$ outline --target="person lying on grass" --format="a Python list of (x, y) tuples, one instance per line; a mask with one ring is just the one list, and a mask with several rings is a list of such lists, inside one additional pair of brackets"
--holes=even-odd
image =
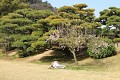
[(53, 68), (64, 69), (65, 67), (65, 66), (58, 63), (58, 61), (53, 61), (50, 66), (49, 68)]

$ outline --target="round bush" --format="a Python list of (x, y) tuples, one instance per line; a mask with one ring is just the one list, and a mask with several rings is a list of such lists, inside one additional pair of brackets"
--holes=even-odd
[(104, 58), (110, 56), (115, 55), (115, 48), (113, 43), (112, 40), (104, 38), (93, 38), (93, 40), (92, 38), (88, 44), (88, 46), (87, 53), (88, 53), (90, 57), (97, 59)]
[(18, 54), (20, 58), (24, 58), (25, 57), (30, 56), (30, 54), (28, 52), (24, 51), (20, 51), (16, 53)]

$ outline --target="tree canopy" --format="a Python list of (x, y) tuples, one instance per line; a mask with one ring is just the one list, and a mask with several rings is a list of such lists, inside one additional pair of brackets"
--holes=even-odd
[[(93, 57), (92, 55), (96, 58), (101, 58), (113, 55), (112, 53), (115, 50), (111, 40), (109, 44), (112, 46), (107, 45), (106, 47), (101, 47), (107, 44), (109, 43), (100, 38), (102, 33), (111, 32), (119, 32), (120, 28), (119, 22), (120, 20), (119, 16), (120, 16), (119, 11), (120, 13), (119, 8), (114, 7), (110, 7), (109, 9), (104, 10), (100, 12), (101, 16), (100, 17), (96, 19), (94, 13), (95, 9), (91, 8), (87, 8), (87, 4), (76, 4), (72, 6), (65, 6), (61, 7), (58, 9), (58, 13), (54, 13), (51, 9), (47, 10), (40, 10), (29, 7), (32, 4), (36, 5), (37, 4), (41, 3), (41, 0), (4, 0), (0, 1), (0, 12), (1, 10), (0, 17), (0, 48), (2, 45), (2, 47), (5, 51), (17, 49), (18, 51), (19, 57), (26, 57), (47, 49), (66, 49), (70, 51), (71, 52), (76, 63), (77, 65), (77, 56), (82, 53), (79, 51), (84, 48), (86, 51), (85, 53), (87, 54), (87, 49), (89, 49), (88, 51), (89, 55)], [(94, 39), (96, 39), (96, 43), (98, 42), (98, 45), (95, 49), (96, 44), (92, 46), (92, 48), (90, 48), (91, 44), (89, 43), (94, 43)], [(102, 24), (108, 26), (103, 29), (101, 28)], [(116, 28), (115, 30), (111, 30), (110, 28), (111, 26)], [(93, 51), (94, 50), (98, 50), (98, 48), (99, 48), (99, 52)], [(45, 2), (45, 4), (50, 4), (46, 2)], [(100, 45), (101, 42), (104, 45)], [(99, 54), (98, 55), (94, 55), (95, 54)], [(109, 39), (104, 39), (107, 40)], [(100, 52), (103, 51), (102, 53)]]
[(112, 34), (112, 39), (116, 37), (118, 38), (120, 36), (118, 36), (120, 33), (120, 8), (114, 7), (109, 7), (109, 8), (104, 10), (100, 12), (100, 17), (95, 20), (101, 23), (101, 24), (106, 25), (106, 26), (103, 30), (104, 35), (108, 35), (110, 37)]
[(55, 48), (59, 48), (68, 48), (70, 50), (74, 57), (74, 59), (77, 65), (76, 51), (78, 50), (78, 52), (81, 48), (85, 48), (86, 47), (86, 43), (90, 35), (92, 36), (97, 34), (94, 33), (96, 33), (96, 29), (102, 25), (98, 22), (95, 22), (94, 11), (94, 9), (86, 9), (87, 5), (83, 4), (75, 4), (77, 5), (69, 6), (64, 6), (58, 9), (58, 15), (54, 15), (50, 16), (49, 17), (38, 21), (37, 24), (42, 25), (38, 28), (42, 28), (42, 26), (46, 27), (46, 26), (48, 27), (49, 25), (48, 34), (49, 35), (43, 35), (43, 38), (41, 39), (40, 37), (37, 42), (36, 42), (31, 45), (37, 48), (37, 45), (35, 44), (38, 44), (38, 46), (42, 39), (45, 39), (46, 40), (43, 40), (48, 42), (46, 43), (51, 45), (49, 47), (53, 48), (57, 45), (60, 45)]
[(25, 0), (1, 0), (0, 3), (0, 16), (7, 15), (9, 13), (14, 11), (18, 9), (28, 8), (29, 6), (30, 5), (26, 3)]

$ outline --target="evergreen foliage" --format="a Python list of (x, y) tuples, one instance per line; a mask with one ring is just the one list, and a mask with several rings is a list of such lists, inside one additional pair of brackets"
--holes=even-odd
[[(104, 27), (102, 33), (101, 35), (106, 36), (109, 38), (114, 39), (115, 38), (119, 38), (119, 35), (118, 35), (120, 32), (120, 8), (114, 7), (109, 7), (109, 8), (104, 10), (100, 12), (100, 17), (95, 20), (103, 24), (104, 25), (106, 25), (105, 29)], [(113, 30), (114, 29), (116, 30)]]
[[(88, 52), (91, 57), (96, 58), (101, 58), (111, 56), (115, 50), (115, 49), (112, 43), (109, 39), (105, 39), (97, 38), (104, 34), (105, 36), (107, 32), (112, 35), (115, 32), (117, 35), (114, 37), (118, 37), (120, 36), (119, 29), (119, 8), (114, 7), (110, 7), (109, 9), (104, 10), (100, 12), (101, 16), (99, 18), (95, 19), (94, 12), (95, 10), (91, 8), (87, 8), (87, 4), (76, 4), (72, 6), (65, 6), (61, 7), (58, 9), (58, 13), (55, 14), (53, 11), (54, 8), (47, 2), (43, 2), (40, 0), (4, 0), (0, 1), (0, 47), (1, 47), (6, 51), (14, 49), (17, 49), (19, 57), (26, 57), (32, 55), (33, 55), (38, 52), (41, 51), (48, 49), (69, 49), (69, 50), (73, 55), (74, 59), (77, 65), (77, 59), (76, 55), (79, 53), (80, 55), (80, 49), (87, 48), (88, 48)], [(33, 8), (33, 5), (39, 5), (41, 4), (43, 6), (47, 6), (48, 10), (40, 10), (36, 7)], [(108, 26), (101, 30), (101, 24), (104, 24)], [(112, 30), (108, 29), (110, 28), (109, 26), (113, 26), (117, 29)], [(119, 41), (117, 40), (119, 39), (115, 40), (113, 41)]]

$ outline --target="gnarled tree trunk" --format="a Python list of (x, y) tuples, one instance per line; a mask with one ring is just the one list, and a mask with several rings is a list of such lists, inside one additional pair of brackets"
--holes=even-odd
[(78, 65), (78, 63), (76, 55), (75, 50), (69, 49), (73, 55), (75, 63), (75, 65), (79, 66)]

